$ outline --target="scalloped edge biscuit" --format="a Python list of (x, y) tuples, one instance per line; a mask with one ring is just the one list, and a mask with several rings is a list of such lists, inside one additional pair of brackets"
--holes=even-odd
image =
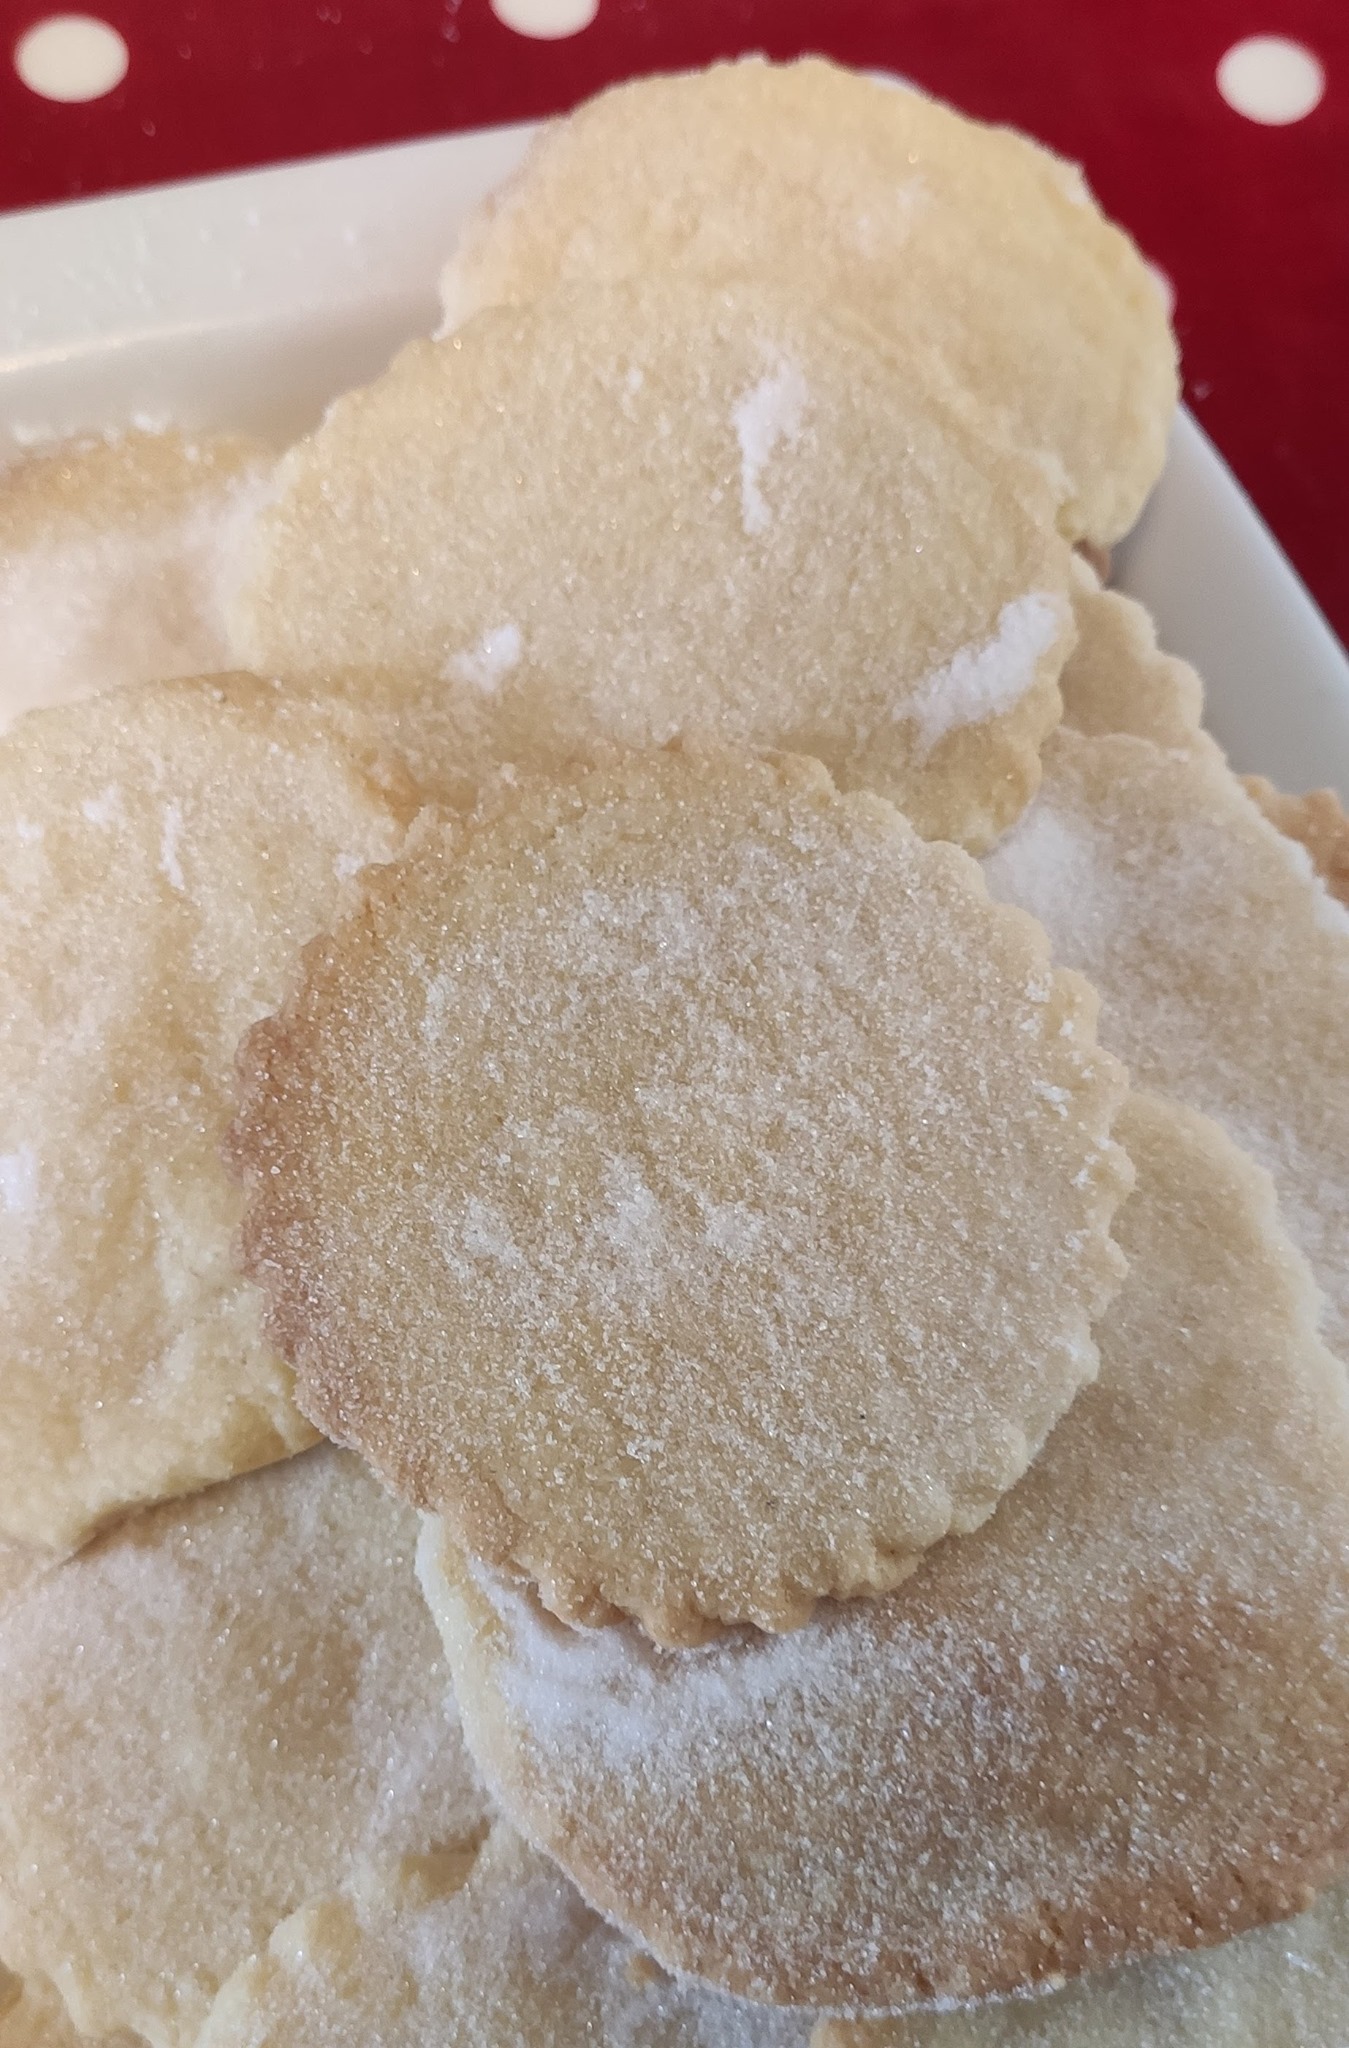
[(871, 787), (900, 805), (922, 834), (983, 849), (1024, 809), (1038, 783), (1040, 746), (1061, 715), (1056, 680), (1072, 644), (1071, 550), (1052, 525), (1052, 494), (1038, 466), (1010, 447), (927, 349), (887, 342), (863, 321), (750, 278), (716, 286), (675, 274), (563, 290), (528, 308), (487, 309), (451, 339), (411, 344), (375, 383), (345, 395), (278, 466), (276, 495), (252, 526), (231, 630), (245, 664), (293, 679), (353, 676), (386, 713), (396, 705), (415, 774), (431, 793), (482, 760), (542, 771), (599, 742), (653, 747), (681, 735), (793, 750), (822, 759), (843, 787)]
[(1154, 621), (1143, 605), (1119, 592), (1103, 589), (1093, 570), (1079, 558), (1074, 563), (1073, 600), (1079, 638), (1059, 678), (1065, 725), (1087, 736), (1118, 733), (1133, 734), (1173, 749), (1215, 745), (1201, 729), (1204, 685), (1192, 665), (1159, 649)]
[(1240, 778), (1246, 793), (1278, 831), (1304, 847), (1315, 869), (1334, 899), (1349, 908), (1349, 820), (1335, 791), (1323, 787), (1298, 796), (1281, 792), (1263, 776), (1247, 775)]
[(298, 990), (245, 1044), (232, 1152), (248, 1183), (245, 1268), (270, 1294), (269, 1331), (297, 1371), (299, 1400), (319, 1426), (362, 1449), (402, 1496), (450, 1516), (470, 1549), (536, 1577), (553, 1611), (592, 1626), (634, 1614), (658, 1641), (695, 1643), (729, 1622), (797, 1628), (819, 1598), (892, 1587), (931, 1543), (983, 1521), (1096, 1367), (1089, 1326), (1118, 1288), (1123, 1263), (1107, 1232), (1130, 1171), (1108, 1131), (1126, 1079), (1093, 1045), (1093, 992), (1048, 970), (1044, 937), (1030, 920), (1004, 923), (965, 854), (920, 840), (895, 809), (869, 794), (840, 795), (819, 763), (721, 748), (632, 755), (570, 780), (511, 780), (467, 823), (425, 812), (400, 861), (373, 874), (361, 910), (308, 953)]
[(506, 1814), (561, 1863), (591, 1902), (674, 1967), (750, 1997), (855, 2010), (973, 2000), (1039, 1988), (1149, 1952), (1207, 1945), (1306, 1907), (1349, 1850), (1349, 1389), (1316, 1333), (1318, 1298), (1307, 1268), (1279, 1226), (1272, 1184), (1213, 1123), (1175, 1103), (1136, 1093), (1120, 1120), (1140, 1178), (1116, 1225), (1132, 1271), (1097, 1331), (1103, 1363), (1025, 1477), (980, 1531), (936, 1549), (898, 1594), (826, 1610), (795, 1636), (740, 1639), (677, 1655), (652, 1649), (635, 1630), (583, 1633), (559, 1625), (519, 1586), (465, 1558), (434, 1517), (424, 1523), (417, 1565), (450, 1658), (469, 1742)]
[(812, 56), (782, 65), (753, 56), (692, 72), (639, 78), (609, 88), (539, 131), (520, 170), (469, 219), (440, 282), (447, 331), (486, 305), (530, 301), (562, 282), (673, 269), (709, 276), (768, 274), (861, 313), (886, 334), (926, 333), (972, 393), (998, 410), (1059, 483), (1065, 531), (1108, 545), (1131, 527), (1161, 469), (1177, 392), (1176, 348), (1159, 288), (1131, 240), (1100, 212), (1079, 169), (1013, 129), (982, 124), (908, 86), (873, 79)]
[(1085, 974), (1101, 994), (1100, 1037), (1128, 1065), (1136, 1083), (1166, 1091), (1216, 1119), (1275, 1180), (1288, 1232), (1309, 1260), (1324, 1295), (1326, 1341), (1349, 1363), (1349, 1033), (1349, 913), (1329, 895), (1304, 849), (1264, 818), (1211, 741), (1171, 750), (1126, 733), (1086, 737), (1063, 726), (1045, 746), (1043, 784), (1035, 803), (983, 864), (993, 894), (1036, 915), (1050, 936), (1056, 960)]

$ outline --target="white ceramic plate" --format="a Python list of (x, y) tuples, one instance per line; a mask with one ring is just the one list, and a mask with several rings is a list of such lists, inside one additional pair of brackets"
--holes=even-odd
[[(530, 129), (498, 129), (0, 218), (0, 444), (143, 420), (252, 428), (283, 440), (308, 427), (335, 393), (376, 373), (399, 343), (437, 323), (436, 278), (463, 214), (519, 161)], [(1166, 471), (1138, 528), (1118, 554), (1118, 581), (1154, 610), (1164, 644), (1194, 661), (1206, 680), (1210, 725), (1241, 769), (1259, 769), (1290, 791), (1330, 783), (1349, 801), (1349, 661), (1240, 488), (1192, 419), (1179, 417)]]

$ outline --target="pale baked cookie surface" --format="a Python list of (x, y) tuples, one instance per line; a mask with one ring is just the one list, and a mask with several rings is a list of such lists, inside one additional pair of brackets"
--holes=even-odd
[(1214, 746), (1201, 732), (1203, 685), (1192, 665), (1158, 648), (1155, 624), (1144, 606), (1120, 593), (1102, 589), (1092, 569), (1080, 560), (1074, 563), (1073, 603), (1079, 638), (1060, 677), (1064, 724), (1088, 736), (1123, 733), (1150, 739), (1165, 747)]
[(1101, 1039), (1125, 1061), (1137, 1082), (1166, 1090), (1214, 1117), (1275, 1179), (1285, 1226), (1310, 1262), (1326, 1298), (1325, 1334), (1342, 1360), (1349, 1357), (1349, 916), (1316, 879), (1306, 852), (1263, 819), (1213, 746), (1165, 752), (1136, 737), (1079, 737), (1063, 729), (1046, 749), (1044, 786), (1031, 812), (984, 863), (993, 894), (1026, 907), (1048, 930), (1058, 961), (1081, 970), (1101, 993)]
[(15, 1545), (0, 1539), (0, 1611), (44, 1572), (52, 1568), (54, 1560), (51, 1551), (23, 1545)]
[[(78, 2034), (53, 1986), (41, 1979), (22, 1981), (0, 1966), (0, 2048), (79, 2048), (85, 2037)], [(139, 2037), (120, 2030), (99, 2036), (100, 2048), (140, 2048)]]
[(448, 1516), (470, 1550), (535, 1577), (553, 1611), (592, 1624), (634, 1614), (658, 1640), (699, 1641), (724, 1621), (790, 1629), (822, 1598), (893, 1586), (927, 1546), (988, 1516), (1097, 1364), (1089, 1326), (1117, 1289), (1123, 1264), (1107, 1230), (1130, 1173), (1109, 1132), (1125, 1077), (1093, 1044), (1091, 991), (1051, 972), (1039, 928), (992, 906), (967, 855), (920, 840), (892, 807), (869, 795), (840, 796), (819, 763), (718, 749), (630, 756), (571, 780), (507, 783), (472, 823), (424, 817), (402, 860), (373, 878), (366, 905), (310, 952), (296, 996), (246, 1043), (234, 1147), (248, 1174), (245, 1264), (271, 1294), (270, 1332), (297, 1370), (301, 1404), (320, 1427), (360, 1448), (406, 1498)]
[(261, 1336), (259, 1302), (233, 1258), (242, 1198), (219, 1158), (239, 1034), (278, 1002), (301, 945), (335, 912), (345, 874), (398, 848), (407, 814), (406, 791), (385, 776), (366, 728), (347, 712), (286, 703), (270, 685), (234, 678), (127, 688), (78, 705), (31, 713), (0, 741), (0, 1311), (6, 1332), (5, 1397), (0, 1406), (0, 1531), (14, 1541), (68, 1548), (122, 1507), (180, 1492), (293, 1451), (313, 1438), (291, 1401), (289, 1371)]
[(279, 1920), (367, 1863), (471, 1842), (486, 1822), (483, 1794), (463, 1748), (448, 1675), (412, 1573), (415, 1520), (349, 1455), (327, 1448), (138, 1516), (57, 1568), (0, 1616), (0, 1947), (17, 1969), (51, 1976), (83, 2031), (132, 2026), (159, 2048), (191, 2043), (223, 1978), (263, 1943)]
[(1102, 1368), (984, 1528), (938, 1548), (894, 1595), (825, 1609), (799, 1633), (669, 1654), (630, 1630), (567, 1630), (504, 1578), (466, 1560), (433, 1519), (424, 1527), (418, 1566), (446, 1640), (469, 1741), (507, 1812), (566, 1867), (589, 1898), (647, 1943), (661, 1960), (749, 1995), (863, 2008), (1004, 1993), (1158, 1948), (1205, 1945), (1307, 1904), (1349, 1842), (1349, 1413), (1343, 1371), (1317, 1339), (1315, 1287), (1277, 1222), (1271, 1184), (1210, 1121), (1154, 1097), (1132, 1096), (1118, 1126), (1138, 1168), (1138, 1188), (1116, 1217), (1131, 1273), (1097, 1330)]
[(1332, 897), (1349, 908), (1349, 820), (1335, 792), (1325, 787), (1299, 796), (1281, 792), (1264, 777), (1251, 775), (1241, 778), (1247, 793), (1275, 828), (1304, 847)]
[(275, 456), (265, 445), (245, 436), (131, 432), (112, 437), (65, 442), (22, 458), (0, 473), (0, 728), (28, 708), (72, 701), (120, 684), (208, 672), (231, 666), (223, 611), (232, 586), (236, 541), (264, 495)]
[(29, 1987), (0, 1964), (0, 2048), (73, 2048), (79, 2039), (53, 1988), (42, 1982)]
[(970, 2012), (858, 2022), (826, 2020), (812, 2037), (809, 2048), (1343, 2048), (1349, 2004), (1349, 1884), (1341, 1877), (1303, 1914), (1209, 1950), (1164, 1958), (1106, 1973), (1034, 2000), (1011, 2001)]
[(981, 125), (910, 89), (889, 87), (813, 58), (782, 66), (751, 58), (692, 74), (647, 78), (607, 91), (541, 132), (520, 174), (471, 221), (441, 283), (448, 325), (487, 305), (529, 301), (568, 279), (604, 279), (671, 269), (714, 278), (761, 273), (869, 318), (883, 334), (929, 340), (969, 390), (1001, 409), (1013, 431), (1061, 478), (1065, 531), (1107, 544), (1129, 529), (1161, 467), (1177, 390), (1175, 352), (1160, 294), (1132, 242), (1102, 217), (1078, 170), (1011, 130)]
[(471, 1865), (390, 1867), (359, 1889), (317, 1900), (277, 1928), (264, 1953), (249, 1960), (222, 1989), (196, 2048), (443, 2048), (809, 2048), (813, 2016), (749, 2005), (689, 1980), (673, 1981), (588, 1908), (556, 1867), (499, 1822)]
[(1053, 529), (1053, 495), (1035, 467), (1013, 453), (922, 347), (885, 343), (864, 323), (754, 280), (713, 288), (689, 277), (666, 276), (565, 291), (533, 307), (485, 312), (451, 340), (410, 346), (377, 383), (339, 399), (315, 434), (281, 461), (277, 496), (251, 529), (234, 624), (240, 660), (264, 673), (325, 678), (349, 669), (406, 677), (403, 736), (420, 783), (436, 797), (467, 758), (548, 767), (598, 738), (643, 747), (684, 733), (798, 750), (821, 758), (843, 786), (872, 786), (899, 804), (921, 832), (982, 849), (1023, 810), (1037, 783), (1039, 746), (1060, 715), (1055, 680), (1071, 645), (1070, 550)]

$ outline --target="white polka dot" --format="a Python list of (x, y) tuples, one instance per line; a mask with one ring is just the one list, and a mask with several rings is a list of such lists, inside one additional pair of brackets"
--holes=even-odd
[(1301, 120), (1315, 108), (1323, 96), (1325, 84), (1324, 70), (1315, 55), (1303, 45), (1280, 36), (1266, 35), (1247, 38), (1229, 48), (1217, 67), (1216, 80), (1221, 96), (1234, 111), (1262, 125), (1285, 125)]
[(541, 39), (561, 39), (577, 33), (590, 25), (598, 11), (598, 0), (491, 0), (492, 12), (508, 27), (521, 35)]
[(86, 14), (54, 15), (34, 25), (20, 39), (14, 51), (14, 66), (22, 82), (33, 92), (50, 100), (68, 103), (86, 102), (102, 97), (120, 84), (128, 70), (129, 52), (123, 37), (107, 22)]

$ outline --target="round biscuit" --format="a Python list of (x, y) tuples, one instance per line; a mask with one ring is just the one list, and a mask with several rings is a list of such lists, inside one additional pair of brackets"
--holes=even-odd
[(796, 292), (859, 312), (887, 336), (923, 338), (1056, 478), (1065, 532), (1107, 545), (1130, 528), (1161, 469), (1177, 391), (1175, 347), (1157, 284), (1131, 241), (1102, 216), (1078, 169), (1010, 129), (980, 124), (914, 89), (886, 85), (812, 57), (781, 66), (753, 57), (690, 74), (644, 78), (610, 89), (541, 131), (520, 174), (470, 221), (441, 282), (448, 326), (485, 306), (529, 301), (570, 280), (601, 280), (673, 270), (714, 279), (761, 274)]
[(405, 1498), (448, 1516), (472, 1551), (535, 1577), (554, 1612), (596, 1625), (629, 1613), (662, 1642), (697, 1642), (726, 1622), (795, 1628), (820, 1598), (892, 1587), (932, 1542), (983, 1521), (1096, 1367), (1089, 1327), (1118, 1287), (1122, 1263), (1107, 1231), (1129, 1169), (1108, 1135), (1125, 1076), (1094, 1048), (1091, 991), (1051, 972), (1039, 928), (991, 906), (973, 863), (955, 847), (926, 843), (880, 798), (839, 794), (818, 762), (713, 749), (633, 755), (572, 779), (508, 782), (470, 823), (427, 814), (355, 914), (308, 952), (302, 985), (241, 1051), (241, 1107), (231, 1143), (248, 1176), (245, 1266), (270, 1292), (270, 1332), (296, 1368), (299, 1400), (320, 1428), (360, 1449)]
[(886, 344), (863, 323), (751, 281), (712, 288), (695, 279), (667, 276), (568, 290), (529, 308), (485, 312), (448, 341), (414, 343), (375, 384), (339, 399), (313, 437), (289, 452), (247, 541), (233, 626), (240, 660), (264, 673), (310, 678), (374, 672), (372, 702), (398, 701), (417, 779), (439, 799), (475, 760), (546, 768), (600, 739), (644, 747), (684, 734), (788, 748), (820, 757), (844, 787), (871, 786), (900, 804), (921, 832), (982, 849), (1023, 810), (1037, 783), (1039, 746), (1060, 715), (1055, 680), (1072, 642), (1071, 551), (1052, 528), (1052, 500), (1037, 471), (1003, 444), (922, 347)]
[(1164, 1099), (1135, 1094), (1119, 1120), (1139, 1181), (1115, 1223), (1131, 1272), (1097, 1329), (1102, 1368), (984, 1528), (935, 1550), (897, 1593), (829, 1608), (795, 1635), (662, 1652), (631, 1628), (594, 1633), (565, 1628), (508, 1579), (468, 1559), (434, 1519), (424, 1526), (418, 1568), (447, 1645), (469, 1743), (507, 1814), (566, 1868), (586, 1897), (665, 1963), (751, 1997), (854, 2009), (959, 2002), (1035, 1988), (1150, 1951), (1202, 1946), (1305, 1907), (1349, 1848), (1349, 1398), (1342, 1369), (1317, 1340), (1315, 1286), (1278, 1224), (1271, 1184), (1212, 1123)]
[(293, 703), (251, 677), (129, 687), (80, 704), (30, 713), (0, 740), (0, 1303), (6, 1330), (6, 1397), (0, 1409), (0, 1532), (15, 1543), (69, 1548), (120, 1511), (282, 1456), (314, 1439), (292, 1402), (289, 1370), (262, 1338), (258, 1299), (233, 1256), (242, 1200), (218, 1155), (232, 1103), (233, 1053), (242, 1030), (278, 1003), (299, 948), (335, 913), (346, 874), (400, 846), (411, 802), (402, 782), (385, 774), (366, 726), (342, 708)]
[(471, 1843), (485, 1826), (485, 1800), (462, 1745), (450, 1683), (411, 1568), (416, 1521), (349, 1455), (326, 1448), (137, 1516), (60, 1565), (0, 1614), (0, 1949), (21, 1973), (52, 1978), (83, 2033), (132, 2027), (157, 2048), (191, 2045), (221, 1982), (292, 1911), (367, 1865)]
[(1033, 808), (984, 863), (992, 894), (1027, 909), (1048, 931), (1057, 959), (1087, 976), (1101, 996), (1100, 1035), (1142, 1085), (1163, 1090), (1215, 1118), (1275, 1179), (1285, 1228), (1308, 1260), (1324, 1295), (1324, 1334), (1341, 1359), (1349, 1363), (1349, 918), (1315, 874), (1307, 851), (1264, 819), (1205, 735), (1186, 748), (1163, 748), (1130, 734), (1086, 737), (1062, 728), (1045, 749), (1045, 781)]

